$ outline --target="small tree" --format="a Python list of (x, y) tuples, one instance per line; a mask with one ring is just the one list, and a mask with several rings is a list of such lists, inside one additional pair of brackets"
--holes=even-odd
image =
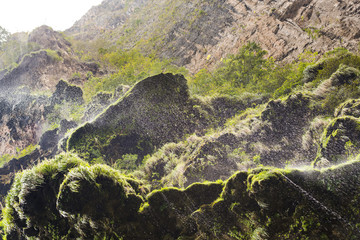
[(260, 46), (254, 42), (250, 42), (243, 47), (239, 50), (238, 54), (229, 56), (229, 57), (225, 62), (224, 67), (220, 68), (216, 74), (221, 79), (216, 79), (221, 82), (231, 81), (235, 87), (245, 87), (249, 84), (254, 84), (265, 75), (269, 67), (267, 63), (268, 63), (264, 57), (268, 53), (264, 50), (262, 50)]
[(0, 50), (1, 50), (3, 43), (7, 41), (9, 39), (10, 35), (10, 33), (4, 28), (0, 26)]

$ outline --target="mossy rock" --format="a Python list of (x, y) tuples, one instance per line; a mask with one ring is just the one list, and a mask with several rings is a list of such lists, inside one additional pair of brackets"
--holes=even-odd
[(231, 96), (223, 95), (217, 96), (211, 99), (210, 105), (213, 107), (216, 120), (221, 124), (225, 124), (226, 120), (234, 116), (241, 111), (243, 111), (250, 107), (254, 107), (261, 104), (268, 102), (268, 97), (262, 95), (246, 93), (241, 96)]
[(252, 239), (256, 236), (269, 239), (356, 239), (360, 236), (356, 226), (360, 220), (360, 212), (354, 209), (359, 200), (359, 192), (360, 182), (358, 176), (359, 162), (357, 161), (321, 171), (313, 170), (284, 170), (273, 168), (262, 168), (246, 172), (239, 172), (228, 180), (220, 199), (209, 205), (202, 206), (199, 210), (192, 215), (196, 221), (200, 232), (209, 239), (217, 238), (224, 239), (236, 236), (241, 239)]
[[(67, 176), (60, 188), (57, 200), (57, 207), (61, 213), (71, 219), (75, 219), (73, 223), (76, 230), (81, 236), (84, 239), (96, 236), (103, 238), (104, 236), (109, 237), (121, 236), (127, 234), (133, 223), (137, 218), (137, 214), (141, 204), (143, 203), (143, 199), (137, 194), (132, 185), (128, 182), (128, 178), (122, 175), (117, 171), (105, 165), (95, 165), (91, 167), (81, 167), (72, 169)], [(96, 227), (92, 227), (94, 223)]]
[(61, 215), (57, 209), (56, 203), (58, 191), (62, 181), (69, 170), (82, 165), (86, 167), (86, 163), (75, 156), (62, 154), (53, 160), (44, 162), (34, 168), (17, 174), (12, 187), (6, 199), (6, 207), (4, 211), (4, 219), (3, 221), (8, 239), (22, 239), (25, 237), (31, 237), (36, 236), (42, 239), (53, 239), (54, 235), (72, 238), (77, 236), (72, 231), (67, 219)]
[(360, 76), (360, 72), (358, 69), (341, 64), (336, 72), (335, 72), (331, 75), (330, 80), (332, 84), (332, 86), (338, 86), (346, 84), (350, 84), (352, 81)]
[(15, 181), (6, 199), (3, 224), (7, 239), (29, 239), (33, 237), (41, 239), (87, 239), (91, 238), (110, 239), (122, 236), (131, 236), (125, 239), (132, 239), (134, 229), (138, 229), (144, 221), (139, 220), (138, 211), (143, 201), (141, 194), (141, 183), (135, 179), (121, 174), (117, 171), (105, 165), (97, 165), (91, 166), (74, 155), (61, 154), (52, 160), (46, 161), (31, 169), (17, 174)]
[(325, 161), (325, 158), (331, 164), (335, 164), (339, 162), (343, 162), (355, 157), (358, 153), (360, 148), (360, 119), (348, 116), (336, 118), (329, 124), (325, 130), (323, 135), (321, 144), (318, 151), (318, 155), (314, 162), (314, 166), (320, 166), (320, 163)]
[(188, 186), (193, 183), (202, 181), (206, 180), (209, 181), (216, 181), (217, 179), (226, 178), (231, 175), (233, 169), (236, 169), (236, 163), (230, 160), (227, 156), (226, 145), (216, 140), (205, 140), (195, 149), (186, 161), (186, 166), (183, 175), (186, 179), (185, 186)]
[(264, 111), (262, 112), (261, 116), (261, 120), (271, 122), (272, 128), (275, 132), (268, 137), (273, 138), (277, 136), (282, 137), (281, 134), (292, 135), (297, 135), (301, 129), (311, 117), (311, 108), (310, 110), (311, 97), (300, 92), (298, 93), (292, 94), (284, 99), (272, 100), (268, 103)]
[(306, 83), (311, 82), (315, 80), (320, 70), (321, 71), (324, 67), (324, 61), (318, 61), (317, 63), (309, 66), (305, 68), (305, 70), (303, 72), (303, 77), (302, 81)]
[(334, 116), (337, 117), (352, 116), (356, 118), (359, 118), (360, 116), (360, 99), (352, 99), (350, 100), (349, 100), (340, 105), (336, 110)]
[[(100, 157), (106, 160), (116, 160), (111, 156), (121, 156), (127, 154), (136, 154), (139, 156), (144, 156), (152, 152), (154, 146), (158, 147), (168, 142), (178, 141), (184, 136), (197, 130), (203, 130), (209, 124), (208, 117), (201, 113), (194, 107), (193, 102), (189, 97), (188, 88), (186, 84), (186, 80), (182, 75), (160, 74), (146, 79), (138, 83), (121, 98), (116, 102), (110, 106), (92, 122), (84, 125), (77, 129), (70, 137), (68, 141), (68, 150), (74, 150), (82, 156), (89, 160)], [(137, 141), (136, 147), (136, 151), (129, 149), (125, 146), (121, 148), (114, 148), (112, 140), (118, 143), (117, 139), (130, 138), (134, 135)], [(105, 149), (112, 149), (110, 155)]]
[(52, 96), (50, 100), (51, 100), (52, 105), (56, 104), (60, 104), (64, 102), (70, 102), (76, 104), (83, 104), (84, 102), (83, 96), (83, 92), (81, 88), (77, 86), (69, 84), (69, 83), (63, 80), (60, 80), (56, 86), (56, 89)]
[(308, 169), (301, 170), (295, 169), (260, 168), (235, 174), (224, 183), (220, 182), (196, 183), (185, 189), (169, 188), (154, 191), (147, 196), (145, 202), (140, 195), (141, 182), (103, 165), (90, 166), (73, 155), (61, 155), (57, 159), (45, 162), (32, 169), (18, 174), (7, 199), (3, 223), (7, 239), (29, 239), (33, 238), (46, 239), (64, 238), (69, 239), (182, 239), (261, 239), (356, 239), (360, 237), (357, 227), (360, 223), (360, 212), (358, 208), (360, 201), (360, 161), (357, 160), (322, 170)]
[(196, 234), (197, 228), (194, 219), (191, 218), (191, 214), (203, 205), (211, 203), (218, 198), (222, 190), (223, 186), (222, 182), (210, 182), (206, 183), (196, 183), (183, 190), (175, 188), (167, 188), (155, 191), (149, 194), (147, 198), (148, 206), (144, 208), (142, 213), (149, 218), (150, 222), (155, 226), (153, 234), (157, 235), (160, 239), (164, 239), (165, 236), (171, 236), (175, 239), (181, 236), (192, 236)]
[(177, 143), (168, 143), (156, 152), (146, 161), (144, 170), (146, 179), (154, 185), (161, 183), (166, 186), (185, 187), (197, 182), (210, 181), (225, 180), (232, 175), (237, 166), (235, 160), (228, 157), (229, 152), (233, 151), (240, 143), (238, 137), (231, 133), (226, 132), (217, 137), (211, 136), (205, 136), (201, 137), (193, 135), (188, 138), (184, 141)]

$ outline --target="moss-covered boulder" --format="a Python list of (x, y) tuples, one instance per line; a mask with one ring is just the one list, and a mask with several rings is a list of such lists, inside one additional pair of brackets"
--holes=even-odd
[(6, 206), (3, 212), (3, 225), (7, 239), (62, 239), (116, 239), (124, 235), (131, 239), (135, 234), (134, 229), (139, 228), (144, 221), (138, 217), (138, 211), (143, 200), (141, 196), (147, 194), (139, 181), (121, 174), (117, 171), (105, 165), (98, 165), (90, 166), (85, 162), (74, 155), (62, 154), (52, 160), (46, 161), (31, 169), (17, 174), (13, 185), (6, 199)]
[(357, 86), (359, 85), (360, 81), (360, 71), (356, 68), (341, 64), (337, 69), (332, 69), (335, 71), (327, 79), (323, 81), (314, 89), (313, 93), (317, 96), (322, 108), (322, 112), (326, 114), (333, 114), (338, 115), (338, 110), (334, 110), (339, 107), (340, 104), (342, 104), (350, 99), (356, 99), (360, 97), (360, 90)]
[(89, 165), (75, 156), (63, 154), (52, 160), (46, 161), (31, 169), (17, 174), (15, 182), (7, 197), (6, 206), (3, 212), (4, 219), (3, 224), (7, 239), (77, 239), (157, 239), (176, 238), (182, 235), (191, 237), (197, 233), (197, 227), (190, 215), (203, 205), (213, 202), (221, 193), (223, 186), (222, 181), (194, 184), (185, 189), (178, 189), (174, 188), (155, 191), (149, 194), (144, 201), (144, 197), (148, 192), (143, 186), (142, 182), (131, 177), (124, 175), (108, 166), (104, 165)]
[(315, 166), (321, 167), (325, 165), (334, 164), (345, 161), (355, 157), (359, 153), (360, 145), (360, 119), (348, 116), (344, 116), (346, 117), (335, 118), (327, 127), (324, 132), (322, 139), (321, 145), (319, 146), (318, 155), (314, 163)]
[(103, 158), (108, 161), (114, 161), (121, 158), (124, 154), (137, 154), (140, 161), (146, 155), (153, 151), (154, 146), (160, 146), (167, 142), (177, 141), (187, 134), (202, 130), (209, 124), (207, 112), (202, 111), (201, 106), (197, 106), (189, 96), (188, 88), (184, 77), (180, 75), (165, 74), (161, 74), (156, 76), (150, 77), (138, 83), (121, 98), (116, 102), (110, 106), (92, 122), (84, 125), (75, 131), (70, 137), (68, 141), (68, 148), (77, 152), (83, 157), (87, 159)]
[(238, 138), (233, 133), (224, 133), (219, 136), (205, 136), (201, 137), (194, 135), (190, 136), (184, 141), (177, 143), (170, 143), (165, 145), (151, 156), (146, 162), (144, 168), (145, 178), (154, 185), (182, 187), (187, 187), (193, 183), (198, 182), (208, 181), (225, 180), (232, 175), (237, 168), (236, 162), (228, 156), (239, 144)]
[(271, 125), (271, 132), (266, 136), (272, 140), (277, 137), (280, 138), (286, 135), (290, 137), (294, 137), (299, 134), (299, 131), (302, 131), (302, 127), (306, 124), (310, 117), (312, 113), (310, 107), (311, 97), (305, 94), (299, 92), (299, 93), (289, 95), (289, 96), (284, 99), (273, 100), (269, 102), (264, 110), (261, 114), (261, 119), (264, 121), (268, 121)]
[(360, 117), (360, 99), (352, 99), (345, 102), (338, 107), (335, 112), (335, 117), (352, 116), (358, 118)]
[(226, 120), (234, 116), (241, 111), (243, 111), (248, 108), (256, 106), (265, 103), (270, 99), (266, 96), (259, 94), (245, 93), (239, 96), (232, 96), (224, 95), (216, 96), (211, 99), (210, 104), (213, 108), (215, 117), (219, 124), (222, 125), (226, 122)]
[(360, 76), (360, 71), (357, 69), (353, 67), (350, 67), (346, 65), (341, 64), (337, 70), (337, 71), (332, 74), (330, 78), (330, 80), (332, 84), (332, 86), (338, 86), (352, 83), (352, 82)]
[(199, 210), (192, 214), (203, 237), (210, 239), (356, 239), (360, 236), (357, 228), (360, 218), (357, 208), (360, 183), (358, 176), (359, 162), (354, 162), (322, 171), (308, 170), (303, 171), (295, 170), (283, 170), (271, 168), (258, 169), (248, 172), (239, 172), (227, 181), (221, 198), (209, 205), (204, 205)]
[(150, 223), (148, 228), (149, 236), (154, 236), (150, 239), (176, 239), (181, 236), (184, 237), (192, 237), (197, 234), (198, 229), (194, 220), (190, 215), (205, 204), (209, 204), (217, 199), (223, 188), (223, 183), (220, 181), (218, 182), (198, 183), (190, 185), (189, 187), (183, 190), (176, 188), (165, 188), (151, 192), (147, 197), (147, 205), (143, 208), (142, 213), (147, 221)]
[(154, 191), (143, 198), (146, 193), (141, 182), (105, 165), (96, 165), (90, 166), (73, 155), (62, 155), (53, 160), (44, 162), (30, 170), (17, 174), (15, 182), (7, 198), (6, 206), (3, 211), (4, 217), (3, 224), (7, 239), (139, 239), (315, 239), (358, 239), (360, 235), (358, 228), (360, 221), (360, 212), (358, 208), (360, 201), (360, 161), (353, 161), (331, 168), (320, 170), (309, 169), (305, 170), (266, 168), (260, 168), (246, 172), (239, 172), (228, 179), (225, 183), (221, 182), (196, 183), (185, 189), (167, 188)]
[(83, 240), (95, 237), (110, 239), (125, 235), (129, 235), (130, 232), (136, 228), (137, 213), (143, 200), (139, 194), (140, 190), (136, 181), (121, 174), (119, 172), (104, 165), (96, 165), (89, 167), (80, 167), (72, 169), (67, 175), (65, 180), (62, 183), (57, 198), (57, 208), (62, 215), (67, 217)]
[(57, 209), (56, 203), (60, 185), (64, 179), (68, 171), (74, 167), (83, 166), (87, 164), (75, 156), (71, 155), (61, 155), (51, 161), (46, 161), (31, 169), (17, 174), (11, 189), (6, 199), (6, 207), (3, 213), (3, 223), (7, 239), (22, 239), (36, 236), (42, 239), (51, 239), (55, 236), (73, 238), (75, 236), (68, 221)]

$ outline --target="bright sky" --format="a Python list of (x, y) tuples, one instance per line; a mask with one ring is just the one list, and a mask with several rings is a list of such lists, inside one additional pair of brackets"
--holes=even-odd
[(98, 5), (104, 0), (0, 0), (0, 25), (12, 33), (22, 31), (29, 32), (42, 25), (47, 25), (51, 27), (55, 30), (63, 31), (69, 28), (87, 12), (92, 6)]

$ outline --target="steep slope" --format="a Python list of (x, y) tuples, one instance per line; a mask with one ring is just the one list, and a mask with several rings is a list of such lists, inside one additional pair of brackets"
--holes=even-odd
[[(98, 38), (103, 38), (116, 43), (125, 48), (138, 47), (149, 53), (154, 50), (160, 57), (175, 58), (175, 63), (181, 66), (186, 66), (193, 74), (202, 68), (212, 68), (218, 64), (222, 58), (231, 53), (236, 53), (239, 48), (248, 41), (255, 41), (268, 51), (269, 55), (278, 60), (289, 62), (295, 59), (306, 50), (317, 51), (321, 54), (336, 47), (345, 47), (351, 50), (357, 50), (360, 34), (359, 24), (360, 2), (347, 0), (343, 1), (332, 0), (328, 1), (321, 0), (263, 1), (236, 1), (232, 0), (210, 1), (166, 1), (114, 1), (108, 0), (94, 8), (66, 32), (80, 39), (92, 40)], [(96, 22), (94, 29), (86, 27)]]
[[(25, 86), (33, 90), (54, 90), (56, 85), (61, 78), (68, 80), (72, 80), (72, 74), (77, 73), (86, 76), (86, 73), (90, 72), (93, 74), (97, 74), (99, 70), (99, 65), (92, 63), (88, 63), (79, 61), (71, 48), (71, 44), (59, 33), (52, 30), (50, 27), (42, 26), (30, 33), (26, 41), (35, 45), (38, 50), (20, 57), (19, 62), (14, 63), (14, 67), (4, 71), (0, 79), (1, 86), (0, 87), (1, 90), (7, 90)], [(76, 83), (81, 85), (81, 81)]]
[[(243, 50), (248, 56), (231, 59), (238, 64), (223, 64), (221, 70), (234, 73), (217, 77), (220, 72), (206, 72), (198, 84), (209, 84), (210, 88), (224, 87), (229, 95), (192, 96), (185, 77), (179, 74), (165, 73), (147, 77), (165, 69), (155, 56), (170, 59), (194, 73), (202, 68), (214, 68), (226, 54), (237, 52), (247, 41), (255, 41), (269, 51), (268, 55), (285, 62), (295, 60), (306, 49), (323, 52), (338, 46), (356, 50), (359, 37), (359, 1), (294, 0), (290, 1), (180, 0), (107, 0), (93, 8), (68, 31), (77, 41), (71, 40), (45, 26), (38, 28), (33, 33), (20, 35), (35, 49), (27, 55), (20, 54), (12, 66), (0, 72), (0, 88), (3, 96), (0, 100), (0, 151), (15, 156), (0, 169), (0, 198), (7, 194), (1, 227), (9, 239), (223, 239), (359, 239), (360, 139), (360, 56), (341, 48), (328, 52), (319, 61), (305, 60), (287, 66), (277, 65), (270, 59), (263, 59), (263, 51), (256, 57), (258, 45), (251, 43)], [(95, 53), (102, 65), (115, 71), (103, 77), (98, 64), (84, 62), (90, 55), (75, 51), (71, 43), (78, 44), (88, 40), (93, 41)], [(30, 144), (30, 151), (17, 152)], [(250, 87), (235, 91), (251, 81)], [(145, 58), (137, 50), (150, 55)], [(146, 72), (151, 65), (156, 70)], [(269, 69), (276, 74), (264, 74)], [(47, 95), (36, 92), (47, 90)]]
[(99, 33), (101, 34), (110, 29), (115, 29), (123, 25), (126, 20), (140, 7), (147, 1), (145, 0), (137, 0), (133, 1), (119, 0), (104, 0), (100, 5), (92, 7), (88, 12), (69, 29), (65, 32), (72, 35), (77, 39), (86, 40), (97, 38), (99, 37)]

